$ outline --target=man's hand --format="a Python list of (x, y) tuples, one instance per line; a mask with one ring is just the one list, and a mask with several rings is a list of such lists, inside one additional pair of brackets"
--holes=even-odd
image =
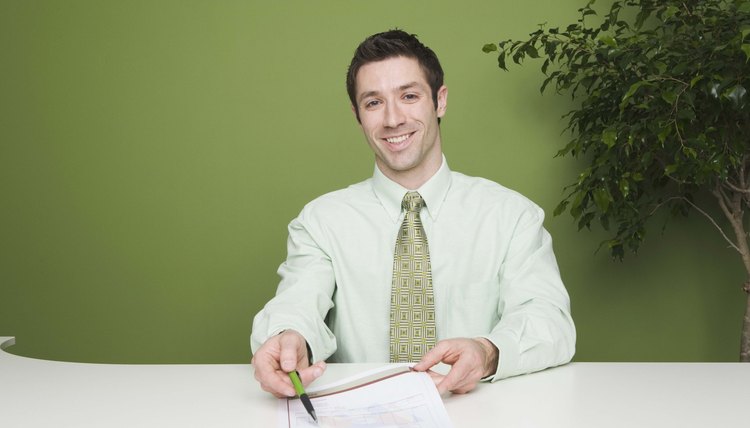
[(321, 361), (309, 367), (306, 341), (302, 335), (293, 330), (287, 330), (268, 339), (258, 350), (253, 357), (251, 362), (254, 367), (254, 375), (264, 390), (279, 398), (296, 396), (296, 393), (289, 377), (288, 373), (294, 370), (298, 370), (302, 384), (306, 385), (321, 376), (325, 369), (325, 362)]
[(429, 372), (435, 382), (440, 394), (450, 391), (454, 393), (466, 393), (474, 389), (481, 379), (495, 373), (498, 363), (499, 351), (491, 342), (484, 338), (471, 339), (467, 338), (457, 338), (439, 341), (436, 346), (424, 355), (419, 363), (413, 367), (418, 371), (426, 371), (439, 362), (443, 362), (452, 366), (447, 375), (443, 375), (433, 372)]

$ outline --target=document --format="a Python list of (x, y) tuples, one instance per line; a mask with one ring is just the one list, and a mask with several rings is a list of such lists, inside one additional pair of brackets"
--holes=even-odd
[(387, 366), (350, 377), (337, 382), (308, 389), (307, 393), (315, 409), (319, 422), (316, 426), (298, 398), (280, 399), (278, 411), (279, 419), (278, 427), (289, 428), (365, 428), (369, 427), (388, 428), (453, 428), (435, 384), (427, 373), (413, 371), (407, 366)]

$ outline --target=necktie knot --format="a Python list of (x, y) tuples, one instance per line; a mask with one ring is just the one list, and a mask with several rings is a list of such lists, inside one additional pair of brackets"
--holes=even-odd
[(402, 201), (402, 208), (410, 212), (418, 212), (426, 205), (421, 195), (417, 191), (407, 192)]

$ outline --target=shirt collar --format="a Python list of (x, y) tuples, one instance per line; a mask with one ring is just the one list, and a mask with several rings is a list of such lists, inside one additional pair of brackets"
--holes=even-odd
[[(445, 199), (451, 184), (452, 178), (451, 171), (448, 166), (445, 156), (443, 156), (441, 167), (433, 176), (418, 189), (416, 189), (425, 200), (426, 208), (433, 221), (437, 219), (441, 207)], [(401, 203), (406, 193), (411, 190), (404, 187), (385, 176), (376, 165), (374, 169), (374, 173), (372, 182), (374, 192), (388, 215), (395, 222), (397, 222), (402, 210)]]

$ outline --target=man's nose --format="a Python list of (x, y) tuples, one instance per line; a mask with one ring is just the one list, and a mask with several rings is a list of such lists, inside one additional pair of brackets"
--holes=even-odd
[(401, 106), (399, 106), (397, 102), (386, 103), (385, 110), (385, 121), (384, 125), (387, 127), (394, 128), (399, 126), (405, 122), (405, 116)]

